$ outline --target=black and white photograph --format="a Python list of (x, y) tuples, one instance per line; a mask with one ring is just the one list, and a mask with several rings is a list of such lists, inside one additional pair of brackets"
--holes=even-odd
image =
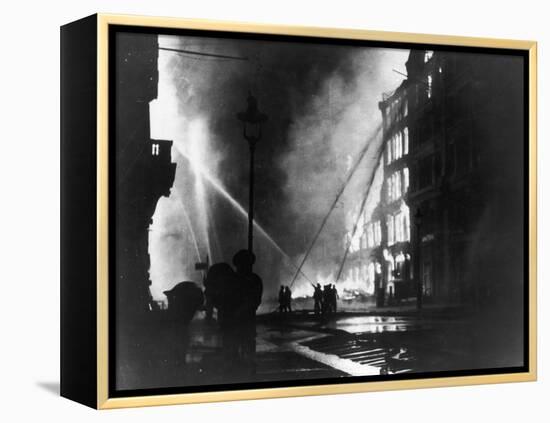
[(550, 27), (544, 1), (499, 2), (418, 0), (317, 2), (293, 0), (261, 1), (86, 0), (52, 2), (9, 0), (3, 4), (2, 129), (2, 246), (1, 363), (2, 421), (105, 423), (281, 423), (345, 423), (352, 419), (369, 423), (547, 423), (550, 386), (549, 343), (550, 218), (550, 123)]
[(527, 55), (514, 50), (258, 34), (113, 26), (109, 34), (109, 217), (109, 370), (110, 395), (115, 397), (154, 393), (185, 393), (254, 388), (299, 386), (521, 372), (528, 368), (528, 164)]

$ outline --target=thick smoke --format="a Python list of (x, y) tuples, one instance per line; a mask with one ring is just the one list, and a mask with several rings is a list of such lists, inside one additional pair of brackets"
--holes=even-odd
[[(256, 272), (262, 276), (268, 296), (274, 293), (280, 283), (289, 284), (295, 273), (294, 263), (299, 263), (358, 153), (366, 144), (380, 142), (381, 115), (378, 106), (382, 93), (396, 89), (402, 78), (391, 69), (403, 70), (408, 52), (401, 50), (272, 41), (233, 40), (216, 38), (160, 36), (160, 46), (242, 58), (247, 60), (222, 59), (159, 51), (159, 98), (151, 104), (152, 138), (173, 140), (172, 160), (177, 162), (176, 179), (170, 197), (159, 200), (150, 233), (152, 291), (155, 298), (163, 299), (162, 291), (183, 280), (201, 281), (202, 275), (194, 269), (194, 263), (209, 254), (211, 262), (230, 261), (236, 250), (246, 247), (246, 215), (237, 205), (248, 206), (248, 149), (235, 113), (245, 109), (247, 93), (251, 90), (258, 99), (260, 109), (269, 115), (256, 155), (256, 221), (272, 237), (270, 241), (257, 227), (255, 234)], [(303, 270), (311, 280), (337, 271), (338, 261), (343, 256), (345, 227), (350, 225), (349, 212), (360, 203), (366, 189), (366, 181), (377, 165), (373, 147), (368, 153), (336, 208)], [(379, 195), (380, 175), (377, 175), (368, 204), (371, 210)], [(294, 286), (303, 290), (310, 283), (301, 276)]]

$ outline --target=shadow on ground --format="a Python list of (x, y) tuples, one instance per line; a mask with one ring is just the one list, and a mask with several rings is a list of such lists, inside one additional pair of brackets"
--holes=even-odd
[(52, 381), (48, 382), (37, 382), (36, 385), (40, 388), (47, 392), (56, 396), (60, 396), (60, 383), (57, 381), (53, 382)]

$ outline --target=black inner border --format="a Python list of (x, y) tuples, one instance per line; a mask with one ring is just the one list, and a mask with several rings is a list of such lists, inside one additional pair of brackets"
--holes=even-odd
[[(409, 49), (421, 49), (438, 51), (459, 52), (518, 56), (523, 58), (524, 116), (524, 243), (524, 366), (514, 367), (478, 369), (452, 371), (430, 372), (396, 375), (354, 376), (343, 378), (321, 378), (304, 380), (242, 383), (236, 384), (210, 385), (124, 390), (116, 390), (116, 321), (115, 284), (109, 284), (108, 361), (108, 398), (227, 391), (250, 389), (294, 387), (384, 381), (503, 374), (529, 372), (529, 195), (529, 52), (525, 50), (454, 46), (443, 46), (435, 44), (423, 44), (400, 42), (336, 39), (332, 38), (261, 34), (223, 31), (116, 25), (108, 25), (108, 53), (109, 67), (108, 74), (109, 136), (108, 149), (109, 153), (108, 166), (109, 176), (109, 219), (108, 251), (115, 251), (115, 215), (113, 206), (116, 202), (114, 184), (116, 172), (116, 160), (110, 160), (115, 154), (116, 85), (115, 80), (116, 46), (116, 34), (120, 32), (142, 33), (164, 35), (196, 36), (242, 40), (275, 41), (366, 47)], [(109, 257), (109, 281), (114, 280), (115, 264), (114, 257)]]

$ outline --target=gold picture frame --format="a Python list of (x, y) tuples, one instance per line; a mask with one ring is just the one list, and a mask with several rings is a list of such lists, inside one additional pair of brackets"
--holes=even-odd
[[(96, 87), (96, 169), (95, 176), (96, 190), (95, 204), (96, 234), (94, 271), (96, 282), (94, 303), (97, 309), (91, 318), (95, 320), (96, 352), (90, 360), (95, 362), (95, 398), (91, 399), (89, 392), (85, 400), (71, 392), (75, 385), (68, 384), (63, 388), (63, 377), (69, 378), (69, 367), (62, 378), (62, 395), (99, 409), (197, 403), (332, 394), (469, 385), (533, 381), (537, 379), (537, 225), (537, 42), (527, 41), (376, 31), (243, 23), (190, 19), (98, 14), (95, 18), (97, 52)], [(159, 28), (182, 29), (307, 37), (347, 40), (364, 40), (382, 42), (519, 50), (528, 53), (528, 123), (529, 139), (528, 245), (528, 286), (529, 331), (526, 335), (528, 339), (528, 371), (514, 373), (393, 380), (338, 384), (299, 386), (161, 395), (118, 397), (109, 397), (109, 185), (109, 29), (111, 25), (122, 26), (134, 26), (152, 29)], [(71, 355), (71, 349), (62, 349), (62, 354)], [(67, 340), (68, 344), (75, 341)]]

